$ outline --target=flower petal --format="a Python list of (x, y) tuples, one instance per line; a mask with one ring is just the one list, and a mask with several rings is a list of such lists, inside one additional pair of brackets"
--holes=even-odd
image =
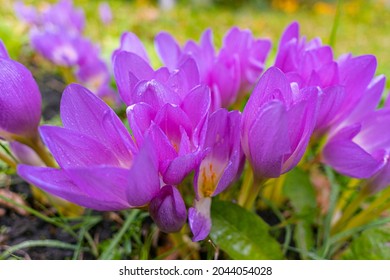
[(107, 197), (103, 196), (96, 192), (96, 196), (90, 196), (85, 193), (83, 189), (73, 182), (69, 175), (65, 170), (42, 167), (37, 167), (25, 165), (18, 165), (18, 174), (24, 179), (34, 185), (49, 193), (57, 196), (69, 201), (88, 208), (104, 211), (114, 211), (128, 208), (128, 204), (116, 199), (114, 200), (107, 199)]
[(323, 162), (331, 166), (337, 171), (342, 174), (356, 178), (369, 178), (381, 168), (383, 167), (384, 161), (385, 151), (376, 151), (375, 153), (371, 154), (366, 151), (359, 145), (352, 141), (355, 136), (360, 132), (360, 125), (354, 125), (352, 126), (346, 127), (341, 130), (329, 140), (323, 150)]
[(96, 140), (104, 145), (115, 154), (122, 163), (131, 162), (132, 154), (136, 149), (128, 131), (120, 119), (108, 105), (85, 88), (76, 84), (72, 84), (66, 88), (63, 94), (61, 102), (61, 117), (64, 127), (68, 129), (74, 130), (86, 135), (93, 136)]
[(255, 176), (262, 178), (272, 178), (279, 177), (282, 171), (282, 163), (285, 155), (291, 152), (290, 147), (290, 142), (288, 134), (288, 115), (284, 106), (281, 102), (275, 100), (270, 102), (262, 107), (257, 118), (254, 122), (249, 131), (248, 138), (249, 138), (248, 145), (249, 149), (246, 154), (251, 163)]
[(211, 198), (203, 198), (200, 200), (195, 202), (195, 206), (189, 209), (189, 216), (188, 214), (189, 225), (194, 236), (193, 235), (192, 241), (196, 242), (205, 239), (209, 235), (211, 228), (211, 219), (210, 212), (211, 202)]
[(150, 139), (146, 138), (144, 141), (143, 145), (134, 160), (133, 166), (131, 168), (129, 174), (129, 183), (127, 191), (127, 200), (129, 204), (136, 207), (140, 207), (145, 205), (149, 203), (152, 198), (156, 196), (160, 189), (160, 180), (158, 172), (158, 161), (156, 152), (155, 147)]
[(91, 166), (104, 165), (119, 166), (118, 160), (112, 152), (103, 144), (91, 137), (73, 130), (70, 130), (65, 128), (50, 126), (42, 126), (40, 129), (41, 135), (45, 143), (58, 163), (63, 168), (84, 167)]
[(114, 75), (120, 96), (125, 104), (130, 105), (136, 103), (131, 99), (133, 90), (137, 83), (141, 80), (149, 80), (154, 78), (154, 71), (148, 63), (141, 57), (134, 53), (130, 53), (125, 51), (119, 51), (115, 56), (113, 64), (114, 64)]
[(141, 40), (134, 33), (130, 32), (124, 32), (121, 37), (121, 43), (120, 48), (113, 53), (113, 58), (115, 61), (115, 56), (121, 51), (125, 51), (136, 54), (143, 59), (149, 64), (150, 63), (148, 55), (146, 50)]
[(156, 50), (159, 56), (162, 61), (169, 69), (171, 71), (175, 70), (178, 66), (181, 53), (180, 47), (171, 35), (165, 32), (161, 32), (156, 36), (155, 41)]

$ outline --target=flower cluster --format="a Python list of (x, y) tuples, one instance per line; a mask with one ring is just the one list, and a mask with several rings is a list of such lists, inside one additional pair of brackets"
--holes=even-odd
[[(115, 93), (110, 87), (110, 75), (108, 67), (101, 57), (99, 47), (83, 35), (85, 24), (85, 19), (83, 10), (74, 8), (71, 0), (61, 0), (56, 5), (48, 6), (42, 11), (38, 11), (35, 7), (27, 6), (20, 2), (15, 3), (15, 11), (19, 18), (31, 26), (30, 33), (30, 39), (33, 49), (55, 64), (64, 67), (72, 67), (75, 76), (78, 82), (88, 88), (100, 97), (110, 102), (116, 102), (116, 97)], [(109, 7), (102, 5), (101, 12), (105, 21), (109, 22)]]
[[(225, 190), (240, 178), (246, 159), (252, 168), (255, 182), (276, 178), (294, 168), (304, 156), (309, 144), (320, 146), (318, 153), (322, 161), (344, 175), (366, 179), (370, 191), (375, 192), (387, 186), (390, 182), (388, 158), (390, 153), (390, 133), (386, 127), (390, 120), (389, 101), (383, 108), (378, 109), (385, 83), (384, 76), (375, 77), (376, 59), (370, 55), (357, 56), (345, 55), (335, 60), (331, 47), (322, 45), (319, 39), (308, 41), (299, 35), (299, 25), (293, 22), (285, 31), (280, 41), (274, 65), (263, 73), (265, 60), (271, 47), (269, 40), (255, 39), (249, 31), (232, 28), (225, 37), (221, 50), (216, 54), (211, 38), (211, 30), (205, 31), (199, 44), (189, 40), (181, 49), (170, 34), (162, 32), (156, 36), (156, 48), (164, 66), (154, 70), (144, 46), (134, 33), (124, 33), (119, 47), (112, 55), (115, 80), (122, 100), (126, 105), (129, 130), (111, 108), (83, 86), (72, 84), (67, 87), (61, 100), (61, 118), (63, 127), (43, 126), (39, 128), (40, 136), (60, 167), (35, 166), (19, 164), (18, 175), (41, 189), (82, 206), (98, 210), (118, 210), (145, 206), (161, 231), (172, 232), (180, 230), (188, 218), (194, 241), (204, 240), (211, 230), (210, 206), (212, 198)], [(35, 131), (39, 123), (21, 115), (19, 106), (25, 106), (25, 94), (37, 94), (31, 75), (25, 68), (7, 58), (5, 48), (0, 48), (2, 67), (10, 70), (0, 72), (3, 79), (26, 79), (34, 90), (26, 90), (18, 84), (0, 82), (1, 103), (9, 107), (0, 117), (2, 137), (6, 139), (8, 134), (29, 133), (30, 128)], [(191, 205), (185, 205), (182, 188), (192, 177), (194, 200)], [(251, 93), (242, 112), (229, 109), (243, 101), (247, 93)], [(5, 100), (10, 93), (18, 98)], [(40, 107), (38, 100), (33, 107)]]

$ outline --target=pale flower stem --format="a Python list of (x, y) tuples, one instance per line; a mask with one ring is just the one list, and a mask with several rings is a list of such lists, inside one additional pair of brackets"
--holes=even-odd
[(247, 199), (243, 207), (249, 210), (253, 210), (252, 209), (257, 198), (264, 185), (264, 183), (268, 180), (266, 179), (262, 179), (254, 177), (252, 188), (251, 188), (247, 197)]
[(252, 169), (250, 165), (247, 165), (245, 171), (244, 175), (244, 179), (240, 190), (238, 201), (238, 205), (244, 207), (244, 205), (246, 201), (250, 191), (251, 187), (253, 183), (253, 173)]

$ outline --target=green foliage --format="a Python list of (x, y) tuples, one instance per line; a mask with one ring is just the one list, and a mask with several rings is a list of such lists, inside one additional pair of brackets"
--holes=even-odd
[(360, 236), (354, 239), (351, 243), (349, 247), (341, 256), (342, 259), (351, 260), (390, 260), (390, 229), (387, 225), (387, 227), (377, 228), (368, 229), (362, 232)]
[(313, 226), (317, 212), (316, 195), (315, 191), (309, 179), (309, 174), (296, 167), (290, 172), (287, 175), (283, 190), (285, 195), (289, 198), (295, 213), (296, 225), (294, 233), (294, 240), (302, 258), (304, 259), (308, 258), (308, 252), (313, 249), (315, 244), (314, 239)]
[(283, 255), (279, 244), (269, 233), (269, 226), (260, 217), (253, 213), (246, 210), (238, 205), (224, 201), (213, 201), (211, 212), (212, 222), (213, 223), (210, 235), (214, 243), (227, 253), (231, 258), (236, 259), (283, 259)]

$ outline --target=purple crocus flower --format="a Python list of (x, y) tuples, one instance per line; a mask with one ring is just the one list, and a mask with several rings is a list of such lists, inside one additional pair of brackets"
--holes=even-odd
[(71, 36), (66, 33), (51, 32), (46, 30), (33, 29), (30, 34), (31, 42), (32, 47), (41, 54), (41, 55), (57, 65), (66, 66), (76, 66), (80, 58), (79, 48), (83, 43), (83, 38)]
[(73, 0), (60, 0), (59, 2), (51, 6), (42, 13), (42, 23), (43, 25), (51, 27), (53, 31), (55, 30), (62, 33), (66, 32), (71, 35), (81, 34), (83, 32), (85, 25), (85, 18), (84, 13), (82, 9), (76, 9), (73, 5)]
[(161, 147), (158, 151), (160, 172), (166, 184), (177, 185), (196, 167), (202, 156), (202, 145), (204, 137), (205, 124), (210, 106), (210, 95), (209, 88), (204, 85), (199, 85), (199, 76), (197, 66), (193, 59), (189, 57), (181, 64), (177, 70), (171, 73), (164, 67), (154, 71), (146, 60), (134, 53), (119, 50), (114, 56), (114, 74), (122, 100), (129, 106), (127, 112), (130, 126), (137, 143), (142, 144), (145, 135), (150, 135), (156, 146)]
[(111, 9), (108, 2), (102, 2), (101, 4), (100, 2), (98, 9), (100, 18), (102, 22), (106, 25), (110, 24), (112, 20), (112, 14)]
[(311, 86), (316, 86), (319, 90), (317, 123), (315, 129), (315, 135), (321, 136), (346, 118), (361, 99), (364, 92), (375, 73), (376, 63), (375, 57), (368, 55), (353, 57), (350, 55), (346, 55), (337, 60), (334, 59), (332, 49), (328, 46), (321, 45), (321, 40), (317, 38), (307, 42), (305, 37), (299, 37), (299, 24), (295, 22), (287, 27), (280, 41), (277, 56), (275, 62), (275, 66), (282, 70), (285, 74), (290, 83), (296, 83), (299, 88)]
[(203, 155), (202, 146), (205, 127), (204, 123), (208, 115), (210, 99), (208, 87), (200, 86), (193, 88), (181, 103), (177, 94), (164, 85), (155, 80), (150, 81), (140, 82), (134, 92), (136, 96), (136, 103), (129, 107), (127, 111), (130, 126), (132, 130), (137, 143), (143, 143), (144, 139), (144, 135), (149, 135), (156, 146), (158, 146), (159, 169), (165, 183), (175, 185), (179, 184), (198, 164)]
[(323, 162), (330, 165), (337, 171), (345, 175), (357, 178), (370, 178), (375, 175), (373, 186), (378, 189), (382, 189), (384, 185), (381, 181), (386, 181), (386, 176), (387, 163), (390, 153), (390, 135), (387, 128), (390, 121), (390, 110), (387, 108), (376, 110), (381, 98), (385, 85), (385, 80), (384, 76), (379, 76), (372, 81), (358, 104), (345, 121), (332, 131), (322, 152), (323, 158)]
[(156, 38), (156, 43), (157, 51), (161, 59), (168, 68), (172, 71), (188, 56), (194, 57), (198, 65), (202, 82), (207, 84), (212, 89), (212, 108), (214, 110), (220, 107), (228, 107), (244, 94), (248, 92), (257, 80), (264, 68), (264, 62), (267, 56), (271, 46), (270, 41), (261, 39), (255, 40), (249, 30), (241, 30), (234, 26), (226, 35), (224, 39), (224, 43), (218, 55), (216, 55), (212, 41), (211, 30), (206, 30), (202, 37), (199, 46), (191, 40), (181, 49), (172, 36), (167, 33), (162, 32)]
[(243, 150), (253, 169), (255, 176), (259, 179), (275, 178), (288, 171), (294, 167), (303, 156), (316, 122), (317, 101), (318, 89), (313, 87), (301, 89), (294, 87), (292, 88), (285, 75), (277, 67), (272, 67), (264, 73), (249, 99), (244, 109), (241, 124), (241, 141)]
[(215, 196), (223, 191), (237, 178), (241, 172), (244, 160), (240, 142), (240, 136), (235, 129), (240, 126), (241, 116), (238, 111), (233, 111), (229, 112), (225, 109), (219, 109), (212, 114), (208, 121), (204, 147), (207, 153), (200, 164), (195, 173), (194, 182), (196, 195), (196, 199), (193, 207), (189, 209), (189, 224), (194, 235), (193, 241), (203, 240), (209, 234), (211, 227), (210, 209), (211, 201), (211, 197)]
[[(163, 230), (167, 231), (179, 229), (184, 224), (183, 217), (186, 210), (180, 196), (173, 190), (166, 186), (161, 189), (158, 168), (157, 154), (154, 147), (149, 139), (145, 139), (142, 146), (138, 149), (122, 122), (106, 104), (85, 88), (75, 84), (67, 87), (64, 92), (61, 104), (61, 117), (64, 127), (44, 126), (40, 128), (42, 138), (58, 163), (60, 168), (54, 168), (18, 165), (18, 174), (27, 181), (52, 194), (82, 206), (98, 210), (118, 210), (148, 205), (152, 201), (152, 216)], [(178, 214), (167, 221), (164, 213), (170, 213), (175, 210)]]
[(162, 84), (170, 90), (167, 90), (174, 93), (172, 94), (167, 93), (166, 97), (171, 99), (166, 102), (177, 104), (184, 99), (186, 95), (191, 89), (200, 84), (198, 69), (194, 60), (189, 57), (181, 63), (175, 71), (171, 72), (165, 66), (155, 71), (145, 59), (135, 53), (124, 51), (119, 51), (114, 54), (114, 74), (120, 96), (125, 104), (130, 105), (136, 103), (138, 99), (136, 91), (136, 86), (140, 87), (137, 83), (154, 80)]
[(6, 52), (5, 47), (0, 47), (3, 58), (0, 55), (0, 138), (11, 140), (16, 136), (26, 138), (35, 139), (37, 136), (37, 130), (41, 116), (41, 96), (37, 85), (30, 71), (21, 64), (8, 58)]

